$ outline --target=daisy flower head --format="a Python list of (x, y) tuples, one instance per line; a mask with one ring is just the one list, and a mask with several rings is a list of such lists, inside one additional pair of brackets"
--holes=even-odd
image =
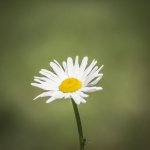
[(71, 98), (74, 100), (76, 104), (85, 103), (87, 103), (86, 102), (85, 98), (89, 96), (85, 93), (95, 92), (96, 91), (102, 90), (102, 87), (99, 87), (95, 86), (102, 77), (104, 75), (101, 73), (99, 73), (103, 66), (103, 64), (101, 67), (95, 66), (97, 62), (96, 60), (93, 60), (91, 64), (87, 67), (88, 59), (88, 57), (84, 57), (80, 65), (79, 64), (78, 56), (76, 56), (75, 61), (74, 63), (72, 57), (68, 57), (66, 62), (64, 61), (62, 62), (62, 66), (55, 60), (52, 62), (50, 62), (50, 66), (52, 67), (53, 71), (49, 71), (45, 69), (41, 69), (39, 73), (46, 77), (39, 77), (35, 76), (34, 79), (37, 83), (31, 83), (31, 85), (42, 89), (46, 91), (34, 98), (34, 100), (40, 97), (44, 97), (49, 96), (50, 98), (45, 103), (49, 103), (57, 99), (66, 98), (64, 99)]

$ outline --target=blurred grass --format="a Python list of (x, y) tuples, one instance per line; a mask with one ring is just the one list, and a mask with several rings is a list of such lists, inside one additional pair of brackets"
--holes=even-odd
[(0, 90), (1, 97), (0, 114), (1, 127), (0, 134), (0, 150), (34, 150), (59, 149), (63, 150), (70, 149), (74, 150), (78, 148), (78, 138), (76, 125), (72, 107), (70, 100), (61, 100), (55, 101), (49, 104), (44, 104), (47, 98), (43, 98), (33, 101), (33, 98), (42, 92), (42, 90), (31, 87), (30, 84), (33, 80), (33, 76), (39, 76), (38, 72), (41, 68), (50, 69), (49, 62), (55, 59), (60, 63), (69, 56), (74, 58), (77, 54), (81, 60), (85, 55), (89, 57), (89, 63), (94, 59), (98, 60), (98, 65), (105, 65), (102, 71), (104, 76), (98, 85), (103, 87), (104, 90), (96, 93), (90, 94), (86, 104), (81, 104), (79, 108), (84, 131), (86, 137), (89, 142), (86, 147), (87, 150), (94, 149), (113, 150), (117, 149), (124, 150), (146, 150), (150, 149), (150, 145), (149, 140), (150, 136), (149, 85), (149, 63), (150, 65), (149, 54), (149, 4), (139, 1), (135, 2), (125, 1), (105, 1), (69, 2), (23, 1), (19, 2), (15, 1), (2, 1), (0, 7), (0, 16), (1, 20), (0, 29), (0, 50), (1, 83)]

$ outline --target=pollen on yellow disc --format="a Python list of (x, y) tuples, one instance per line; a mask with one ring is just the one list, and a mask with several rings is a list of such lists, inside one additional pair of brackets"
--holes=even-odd
[(59, 87), (60, 91), (65, 92), (63, 93), (74, 92), (76, 91), (82, 87), (82, 85), (81, 81), (77, 80), (79, 79), (73, 78), (68, 78), (66, 79), (61, 83)]

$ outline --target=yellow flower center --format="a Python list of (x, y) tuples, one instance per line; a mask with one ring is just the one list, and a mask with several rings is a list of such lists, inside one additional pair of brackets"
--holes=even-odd
[(79, 79), (73, 78), (68, 78), (66, 79), (61, 83), (59, 87), (60, 91), (64, 92), (65, 93), (78, 91), (77, 90), (82, 87), (82, 85), (81, 81), (77, 80)]

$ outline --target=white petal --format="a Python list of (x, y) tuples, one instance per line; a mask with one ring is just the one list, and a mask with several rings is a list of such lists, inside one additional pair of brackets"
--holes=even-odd
[(73, 61), (71, 57), (68, 57), (67, 62), (68, 76), (71, 77), (72, 77), (73, 73), (72, 74), (73, 68)]
[(89, 75), (94, 73), (98, 70), (98, 66), (95, 66), (89, 74)]
[(35, 77), (34, 81), (38, 82), (42, 84), (44, 83), (47, 84), (49, 83), (44, 82), (39, 79), (36, 79)]
[(57, 99), (60, 99), (66, 96), (65, 95), (64, 93), (60, 93), (62, 94), (55, 95), (56, 100)]
[(50, 85), (48, 86), (58, 87), (58, 85), (51, 83), (43, 81), (39, 79), (36, 79), (35, 77), (34, 81), (38, 82), (44, 85)]
[(55, 73), (54, 75), (54, 73), (50, 71), (45, 69), (41, 69), (41, 71), (47, 73), (53, 77), (57, 77), (59, 79), (56, 75)]
[(60, 88), (50, 86), (48, 85), (39, 84), (35, 83), (31, 83), (31, 85), (42, 89), (45, 90), (53, 90), (58, 91), (59, 89)]
[(58, 91), (53, 91), (53, 92), (52, 96), (55, 97), (58, 95), (62, 94), (64, 92)]
[[(96, 65), (97, 61), (93, 60), (89, 67), (87, 67), (80, 79), (83, 80), (84, 80), (91, 71), (95, 65)], [(98, 68), (98, 67), (97, 66), (97, 68)]]
[(77, 75), (79, 71), (79, 65), (78, 60), (78, 56), (76, 56), (74, 68), (74, 73), (77, 78)]
[(45, 102), (48, 103), (49, 103), (57, 99), (54, 97), (52, 97), (50, 98)]
[(68, 77), (68, 74), (67, 65), (65, 61), (63, 61), (62, 64), (65, 71), (66, 76)]
[(104, 74), (98, 74), (98, 73), (103, 66), (101, 66), (98, 70), (98, 68), (96, 65), (91, 72), (89, 74), (84, 80), (83, 82), (83, 86), (85, 86), (91, 81), (95, 78), (98, 77), (102, 76)]
[(61, 65), (55, 60), (54, 60), (57, 65), (59, 66), (64, 77), (65, 80), (67, 77), (68, 77), (65, 71), (64, 72), (65, 68), (64, 70)]
[(35, 100), (40, 97), (52, 96), (53, 91), (47, 91), (49, 92), (45, 92), (41, 94), (34, 98), (34, 100)]
[(102, 87), (83, 87), (85, 88), (81, 88), (80, 91), (87, 92), (93, 92), (97, 91), (102, 90)]
[(81, 97), (77, 94), (75, 93), (71, 93), (71, 96), (73, 100), (74, 100), (77, 105), (81, 104), (80, 103), (80, 102), (85, 103), (87, 102)]
[[(75, 99), (73, 100), (78, 99), (78, 101), (80, 101), (82, 103), (86, 103), (86, 100), (81, 97), (81, 96), (76, 93), (73, 94)], [(79, 104), (80, 104), (80, 103), (79, 102)]]
[[(87, 85), (91, 80), (89, 82), (89, 78), (93, 77), (93, 74), (95, 75), (94, 76), (96, 75), (94, 74), (96, 72), (98, 68), (96, 65), (92, 70), (84, 79), (83, 81), (82, 79), (83, 85), (83, 87)], [(94, 79), (95, 78), (93, 78), (93, 79)]]
[(82, 61), (81, 65), (79, 69), (79, 72), (77, 76), (80, 80), (81, 75), (82, 76), (87, 65), (88, 59), (88, 57), (84, 57)]
[(102, 78), (103, 74), (101, 76), (96, 79), (92, 82), (87, 85), (87, 86), (91, 86), (96, 85), (101, 78)]
[(103, 64), (100, 68), (95, 71), (95, 72), (99, 73), (99, 72), (103, 67), (104, 66)]
[(60, 80), (64, 80), (66, 77), (64, 72), (63, 69), (62, 69), (57, 65), (53, 62), (50, 62), (50, 65), (53, 69), (55, 73), (56, 73)]
[[(57, 82), (54, 82), (54, 81), (45, 77), (37, 77), (37, 76), (34, 76), (34, 79), (36, 82), (42, 83), (43, 82), (43, 83), (47, 83), (55, 87), (58, 87), (59, 85)], [(38, 80), (35, 80), (35, 79), (39, 79), (40, 80), (40, 82)], [(41, 82), (41, 81), (43, 81)]]
[(80, 98), (81, 103), (86, 103), (86, 100), (81, 97)]
[(83, 87), (87, 86), (89, 82), (90, 83), (94, 78), (100, 77), (104, 74), (99, 74), (95, 73), (90, 75), (85, 79), (85, 81), (83, 83)]
[(87, 97), (90, 96), (86, 94), (81, 91), (76, 91), (77, 94), (81, 97)]
[(103, 65), (98, 69), (99, 71), (98, 72), (105, 66)]
[(56, 95), (50, 98), (45, 102), (48, 103), (49, 103), (57, 99), (60, 99), (64, 97), (66, 95), (63, 93)]
[(45, 76), (54, 81), (60, 84), (61, 82), (61, 80), (53, 73), (49, 71), (50, 72), (48, 72), (43, 69), (38, 73), (40, 73)]
[(64, 71), (61, 65), (55, 60), (53, 61), (58, 65), (61, 70), (63, 70), (63, 73)]
[(77, 94), (73, 93), (71, 93), (71, 96), (73, 100), (74, 100), (77, 105), (81, 104), (80, 103), (80, 100), (77, 96)]
[(65, 98), (64, 96), (65, 99), (70, 98), (70, 93), (65, 93)]

